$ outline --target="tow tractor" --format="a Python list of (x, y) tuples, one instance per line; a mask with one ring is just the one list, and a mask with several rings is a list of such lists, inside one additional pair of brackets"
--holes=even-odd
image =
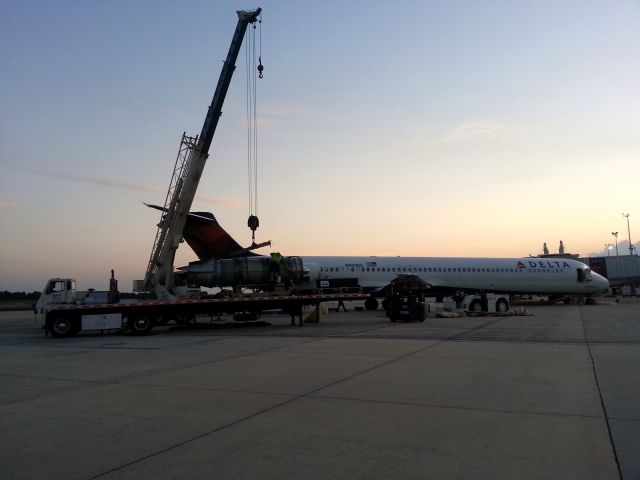
[[(77, 291), (75, 279), (57, 278), (49, 280), (36, 307), (38, 313), (44, 314), (44, 330), (56, 337), (70, 337), (81, 331), (102, 331), (129, 328), (133, 334), (148, 334), (156, 323), (170, 321), (185, 322), (199, 314), (213, 316), (222, 313), (244, 312), (278, 308), (284, 310), (302, 323), (302, 309), (304, 305), (318, 305), (322, 302), (341, 300), (364, 300), (368, 295), (356, 294), (312, 295), (260, 295), (256, 296), (207, 299), (184, 297), (186, 286), (176, 285), (174, 262), (176, 251), (181, 242), (185, 225), (205, 164), (235, 67), (235, 63), (248, 26), (257, 22), (261, 12), (260, 8), (250, 11), (237, 11), (238, 20), (211, 104), (208, 109), (200, 135), (193, 137), (183, 134), (144, 280), (144, 290), (155, 293), (157, 300), (131, 303), (119, 303), (113, 294), (102, 303), (94, 301), (95, 295)], [(252, 287), (263, 291), (274, 290), (283, 278), (278, 272), (286, 269), (287, 283), (295, 286), (304, 276), (301, 260), (297, 257), (272, 256), (271, 258), (259, 256), (217, 260), (221, 277), (237, 286), (238, 279), (250, 282)], [(249, 226), (254, 232), (258, 225), (257, 216), (249, 217)], [(270, 244), (257, 244), (255, 240), (249, 250)], [(258, 69), (262, 78), (261, 58)]]
[(466, 294), (459, 290), (454, 296), (445, 300), (445, 310), (455, 310), (460, 309), (465, 312), (474, 314), (485, 313), (505, 313), (509, 311), (510, 307), (509, 295), (503, 294), (488, 293), (480, 294)]

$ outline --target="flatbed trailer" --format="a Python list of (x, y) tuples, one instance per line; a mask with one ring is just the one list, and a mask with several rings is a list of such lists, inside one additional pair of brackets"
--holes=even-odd
[(130, 329), (134, 335), (148, 335), (157, 323), (166, 323), (172, 320), (182, 324), (198, 315), (218, 316), (222, 314), (231, 314), (239, 312), (258, 313), (265, 310), (280, 309), (290, 314), (293, 325), (296, 317), (302, 327), (303, 306), (318, 306), (323, 302), (355, 300), (366, 300), (370, 295), (357, 293), (338, 294), (274, 295), (245, 296), (209, 299), (188, 299), (172, 301), (143, 301), (135, 303), (100, 304), (53, 304), (45, 314), (43, 329), (54, 337), (71, 337), (82, 331), (106, 331)]

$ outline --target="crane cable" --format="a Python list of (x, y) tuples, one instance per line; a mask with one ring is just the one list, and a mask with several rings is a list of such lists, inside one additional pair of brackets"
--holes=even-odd
[(256, 70), (259, 74), (259, 78), (263, 78), (263, 72), (264, 68), (261, 62), (261, 46), (262, 42), (261, 27), (262, 18), (260, 17), (258, 21), (260, 26), (259, 43), (259, 48), (260, 52), (259, 56), (257, 69), (252, 68), (256, 63), (256, 41), (255, 34), (256, 26), (247, 30), (246, 37), (245, 48), (246, 76), (247, 74), (246, 93), (247, 146), (248, 181), (249, 201), (249, 217), (247, 223), (248, 227), (252, 230), (252, 244), (255, 245), (255, 230), (259, 227), (258, 210), (258, 148), (257, 125), (257, 85)]

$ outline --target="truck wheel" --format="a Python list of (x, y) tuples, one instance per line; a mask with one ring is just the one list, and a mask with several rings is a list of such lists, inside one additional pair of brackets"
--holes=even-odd
[(78, 333), (79, 330), (71, 318), (65, 317), (57, 317), (50, 321), (48, 329), (52, 336), (58, 338), (65, 338), (73, 336)]
[(372, 297), (369, 297), (365, 300), (364, 305), (365, 309), (369, 311), (376, 310), (378, 307), (378, 302), (376, 298)]
[(154, 325), (154, 321), (150, 316), (143, 314), (134, 314), (129, 320), (129, 327), (133, 335), (148, 335), (151, 331)]
[(472, 312), (481, 312), (482, 308), (482, 306), (480, 300), (474, 299), (469, 305), (469, 311)]
[(508, 302), (504, 299), (499, 299), (496, 303), (496, 311), (500, 313), (504, 313), (508, 311), (509, 307)]

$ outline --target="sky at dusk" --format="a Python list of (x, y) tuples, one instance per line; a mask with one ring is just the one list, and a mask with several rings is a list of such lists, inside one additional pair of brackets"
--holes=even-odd
[[(260, 225), (255, 240), (272, 240), (272, 250), (287, 255), (375, 255), (511, 257), (541, 254), (544, 241), (554, 253), (562, 239), (568, 252), (601, 255), (618, 230), (620, 254), (628, 254), (627, 225), (622, 213), (630, 213), (631, 240), (636, 246), (640, 238), (640, 1), (511, 1), (287, 2), (266, 0), (254, 5), (236, 1), (55, 1), (2, 0), (0, 10), (0, 290), (40, 290), (50, 276), (76, 277), (80, 288), (107, 288), (109, 272), (113, 267), (123, 292), (144, 275), (159, 220), (158, 212), (145, 207), (142, 202), (163, 204), (182, 133), (198, 135), (237, 21), (235, 10), (263, 7), (262, 61), (266, 69), (257, 89)], [(240, 244), (249, 244), (244, 50), (241, 52), (192, 211), (211, 211)], [(185, 243), (178, 251), (176, 267), (196, 259)]]

